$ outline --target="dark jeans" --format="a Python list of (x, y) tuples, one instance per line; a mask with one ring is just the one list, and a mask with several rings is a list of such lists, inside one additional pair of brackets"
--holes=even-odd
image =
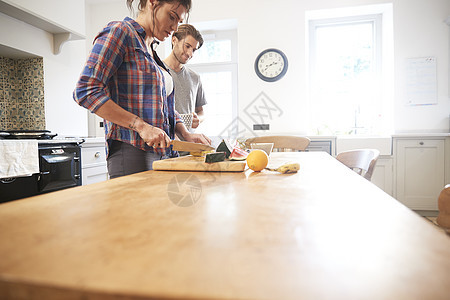
[(133, 146), (127, 143), (122, 142), (114, 140), (111, 144), (109, 150), (109, 154), (107, 161), (108, 172), (111, 179), (114, 178), (149, 170), (152, 170), (152, 165), (153, 161), (160, 160), (166, 158), (166, 157), (152, 152), (144, 151)]

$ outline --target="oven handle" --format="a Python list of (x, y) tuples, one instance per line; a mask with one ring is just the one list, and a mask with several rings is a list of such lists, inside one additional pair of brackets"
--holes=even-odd
[(2, 178), (0, 179), (0, 183), (7, 184), (13, 183), (14, 182), (19, 178), (24, 178), (33, 176), (33, 174), (28, 174), (30, 175), (24, 175), (17, 177), (12, 177)]
[(0, 179), (0, 182), (4, 184), (9, 184), (15, 182), (16, 178), (10, 177), (12, 178), (6, 178)]

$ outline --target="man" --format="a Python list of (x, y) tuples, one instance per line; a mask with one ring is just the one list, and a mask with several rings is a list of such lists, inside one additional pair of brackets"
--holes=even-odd
[(185, 66), (185, 65), (192, 57), (195, 51), (199, 49), (203, 44), (203, 38), (199, 31), (193, 26), (189, 24), (183, 24), (179, 26), (177, 31), (172, 34), (172, 53), (163, 61), (170, 70), (174, 82), (175, 94), (175, 110), (181, 114), (193, 114), (192, 126), (195, 130), (204, 119), (204, 113), (203, 106), (207, 104), (201, 81), (199, 75)]

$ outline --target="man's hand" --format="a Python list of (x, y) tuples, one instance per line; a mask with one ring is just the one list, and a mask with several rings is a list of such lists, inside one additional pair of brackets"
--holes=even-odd
[(186, 141), (191, 142), (199, 143), (207, 145), (211, 145), (211, 141), (208, 137), (203, 134), (201, 134), (189, 133), (185, 138)]
[(193, 112), (193, 118), (191, 127), (195, 129), (196, 128), (199, 126), (200, 122), (200, 120), (196, 112)]

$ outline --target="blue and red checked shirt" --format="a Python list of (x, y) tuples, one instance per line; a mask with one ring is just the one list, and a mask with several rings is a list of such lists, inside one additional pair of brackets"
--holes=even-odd
[[(145, 43), (146, 34), (143, 28), (135, 21), (127, 17), (122, 21), (111, 22), (98, 34), (94, 41), (94, 45), (73, 94), (74, 100), (80, 105), (95, 113), (97, 109), (110, 99), (124, 109), (138, 116), (148, 123), (165, 131), (172, 140), (175, 135), (175, 124), (182, 121), (174, 107), (174, 93), (166, 95), (164, 76), (160, 68), (150, 53)], [(162, 155), (174, 156), (178, 155), (171, 148), (154, 150), (146, 144), (137, 132), (105, 120), (105, 132), (108, 145), (114, 140), (125, 142), (145, 151), (157, 152)]]

